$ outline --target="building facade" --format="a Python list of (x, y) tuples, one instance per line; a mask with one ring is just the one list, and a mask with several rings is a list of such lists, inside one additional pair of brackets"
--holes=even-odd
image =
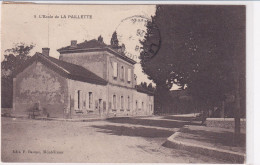
[(22, 67), (17, 70), (14, 75), (13, 102), (13, 115), (27, 115), (37, 104), (41, 116), (47, 115), (49, 117), (68, 118), (91, 117), (100, 117), (102, 118), (124, 116), (129, 116), (152, 115), (154, 111), (153, 108), (154, 100), (153, 95), (150, 91), (138, 90), (136, 87), (136, 78), (134, 75), (134, 61), (123, 54), (123, 50), (115, 49), (96, 40), (92, 40), (77, 44), (77, 41), (71, 41), (71, 45), (57, 50), (60, 54), (59, 60), (49, 56), (49, 48), (44, 48), (42, 53), (37, 53)]

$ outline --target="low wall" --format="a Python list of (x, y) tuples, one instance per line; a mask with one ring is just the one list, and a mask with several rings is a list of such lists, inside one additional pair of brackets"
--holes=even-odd
[(12, 108), (1, 108), (1, 116), (11, 116), (11, 114)]
[[(233, 129), (234, 127), (234, 118), (207, 118), (206, 121), (206, 126), (209, 127), (218, 127), (222, 128)], [(240, 127), (243, 129), (247, 128), (246, 127), (246, 119), (240, 119), (240, 123), (241, 123)]]

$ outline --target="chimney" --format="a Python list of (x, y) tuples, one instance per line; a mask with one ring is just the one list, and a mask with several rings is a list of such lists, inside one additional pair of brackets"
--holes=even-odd
[(71, 40), (71, 47), (75, 47), (73, 48), (77, 47), (77, 40)]
[(49, 55), (50, 48), (42, 48), (42, 54), (46, 56), (50, 56)]

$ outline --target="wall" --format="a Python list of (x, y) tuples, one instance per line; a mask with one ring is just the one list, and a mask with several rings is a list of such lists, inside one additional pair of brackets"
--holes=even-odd
[[(110, 117), (119, 116), (132, 116), (133, 114), (133, 96), (135, 89), (131, 88), (122, 87), (117, 85), (109, 84), (108, 87), (109, 96), (108, 98), (109, 104), (108, 102), (109, 114)], [(114, 106), (113, 102), (113, 98), (114, 94), (116, 97), (116, 106)], [(123, 107), (121, 104), (121, 96), (123, 96)], [(129, 98), (129, 102), (130, 104), (128, 109), (128, 96)]]
[[(216, 127), (230, 129), (234, 129), (235, 126), (234, 125), (235, 121), (234, 123), (234, 118), (207, 118), (206, 121), (206, 126), (209, 127)], [(246, 129), (246, 119), (240, 119), (240, 125), (241, 129)]]
[[(134, 93), (134, 103), (133, 107), (134, 107), (133, 111), (133, 115), (135, 116), (146, 115), (152, 115), (154, 111), (154, 96), (150, 96), (147, 94), (136, 91)], [(144, 105), (142, 107), (142, 101)], [(136, 103), (137, 101), (137, 105), (136, 107)]]
[[(77, 81), (72, 80), (68, 80), (68, 84), (69, 88), (68, 92), (68, 100), (69, 104), (66, 109), (66, 113), (73, 118), (78, 117), (106, 117), (107, 113), (108, 106), (107, 95), (107, 86), (99, 85), (88, 83)], [(77, 91), (80, 90), (80, 108), (77, 108), (77, 106), (75, 106), (75, 100), (77, 100), (77, 96), (76, 91)], [(92, 92), (93, 96), (92, 106), (89, 109), (89, 92)], [(101, 99), (101, 102), (99, 102), (99, 99)]]
[[(112, 116), (122, 116), (145, 115), (149, 115), (153, 113), (153, 97), (148, 97), (147, 94), (137, 92), (135, 88), (134, 75), (134, 66), (131, 64), (111, 53), (106, 51), (97, 51), (93, 52), (87, 52), (75, 53), (61, 54), (59, 59), (82, 66), (93, 72), (104, 79), (108, 81), (108, 85), (105, 87), (103, 86), (86, 83), (69, 80), (69, 101), (70, 105), (67, 109), (67, 114), (73, 117), (87, 117), (91, 116), (95, 117), (100, 116), (104, 117), (105, 116), (111, 117)], [(94, 93), (94, 102), (99, 101), (97, 100), (102, 99), (102, 106), (105, 100), (106, 109), (103, 108), (100, 113), (100, 108), (88, 109), (87, 104), (87, 96), (90, 91)], [(137, 111), (134, 111), (135, 102), (132, 100), (143, 100), (144, 104), (144, 108)], [(80, 108), (74, 106), (78, 102), (77, 98), (77, 94), (74, 92), (79, 90), (80, 90), (81, 95)], [(115, 61), (118, 65), (118, 74), (117, 78), (114, 77), (113, 70), (113, 64)], [(116, 95), (116, 110), (113, 106), (113, 95)], [(131, 69), (131, 80), (132, 81), (128, 82), (128, 69)], [(123, 80), (121, 74), (121, 66), (125, 67), (124, 68), (124, 75)], [(123, 96), (124, 102), (124, 108), (121, 107), (121, 96)], [(128, 103), (128, 96), (130, 100), (130, 108), (127, 107)], [(150, 105), (152, 106), (152, 110), (151, 110)]]
[(34, 103), (39, 103), (40, 109), (45, 108), (51, 117), (64, 117), (64, 106), (68, 105), (67, 98), (67, 90), (68, 88), (66, 79), (62, 77), (39, 62), (35, 62), (29, 66), (22, 72), (17, 75), (13, 82), (14, 87), (13, 90), (14, 93), (13, 98), (13, 114), (16, 115), (28, 116), (28, 110), (32, 108), (36, 104)]
[(85, 68), (94, 73), (100, 77), (106, 80), (107, 80), (107, 69), (106, 71), (107, 65), (107, 59), (105, 54), (106, 53), (102, 51), (100, 52), (87, 52), (75, 53), (61, 54), (59, 58), (61, 60), (78, 65), (85, 67)]
[[(134, 67), (133, 65), (110, 53), (107, 53), (107, 63), (108, 70), (107, 68), (108, 81), (109, 83), (114, 84), (121, 86), (125, 86), (127, 87), (134, 88)], [(118, 74), (117, 78), (114, 77), (113, 72), (113, 62), (117, 62), (118, 64)], [(128, 69), (131, 69), (131, 81), (129, 82), (127, 81), (128, 75)], [(125, 67), (124, 68), (124, 77), (122, 81), (121, 70), (121, 66)]]

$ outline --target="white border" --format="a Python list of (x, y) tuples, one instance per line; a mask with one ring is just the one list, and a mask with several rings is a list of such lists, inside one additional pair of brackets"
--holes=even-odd
[[(260, 2), (240, 1), (114, 1), (110, 2), (106, 1), (24, 1), (22, 2), (28, 2), (44, 4), (99, 4), (190, 4), (229, 5), (246, 5), (247, 9), (247, 28), (246, 32), (247, 36), (247, 43), (246, 41), (247, 46), (246, 51), (247, 55), (246, 68), (247, 69), (246, 76), (246, 80), (247, 86), (246, 90), (247, 96), (246, 104), (247, 110), (247, 159), (246, 164), (260, 164), (260, 158), (259, 154), (260, 142), (259, 130), (258, 126), (260, 125), (260, 109), (260, 80), (259, 76), (260, 64), (260, 43), (259, 39), (260, 35), (259, 31), (260, 27), (260, 20), (258, 16), (260, 16)], [(97, 163), (90, 163), (93, 164), (99, 164)], [(1, 163), (2, 164), (8, 164), (6, 163)], [(17, 163), (11, 163), (14, 164), (19, 164)], [(48, 164), (46, 163), (40, 163), (43, 164)], [(56, 164), (61, 164), (60, 162)], [(19, 1), (20, 4), (22, 1)]]

